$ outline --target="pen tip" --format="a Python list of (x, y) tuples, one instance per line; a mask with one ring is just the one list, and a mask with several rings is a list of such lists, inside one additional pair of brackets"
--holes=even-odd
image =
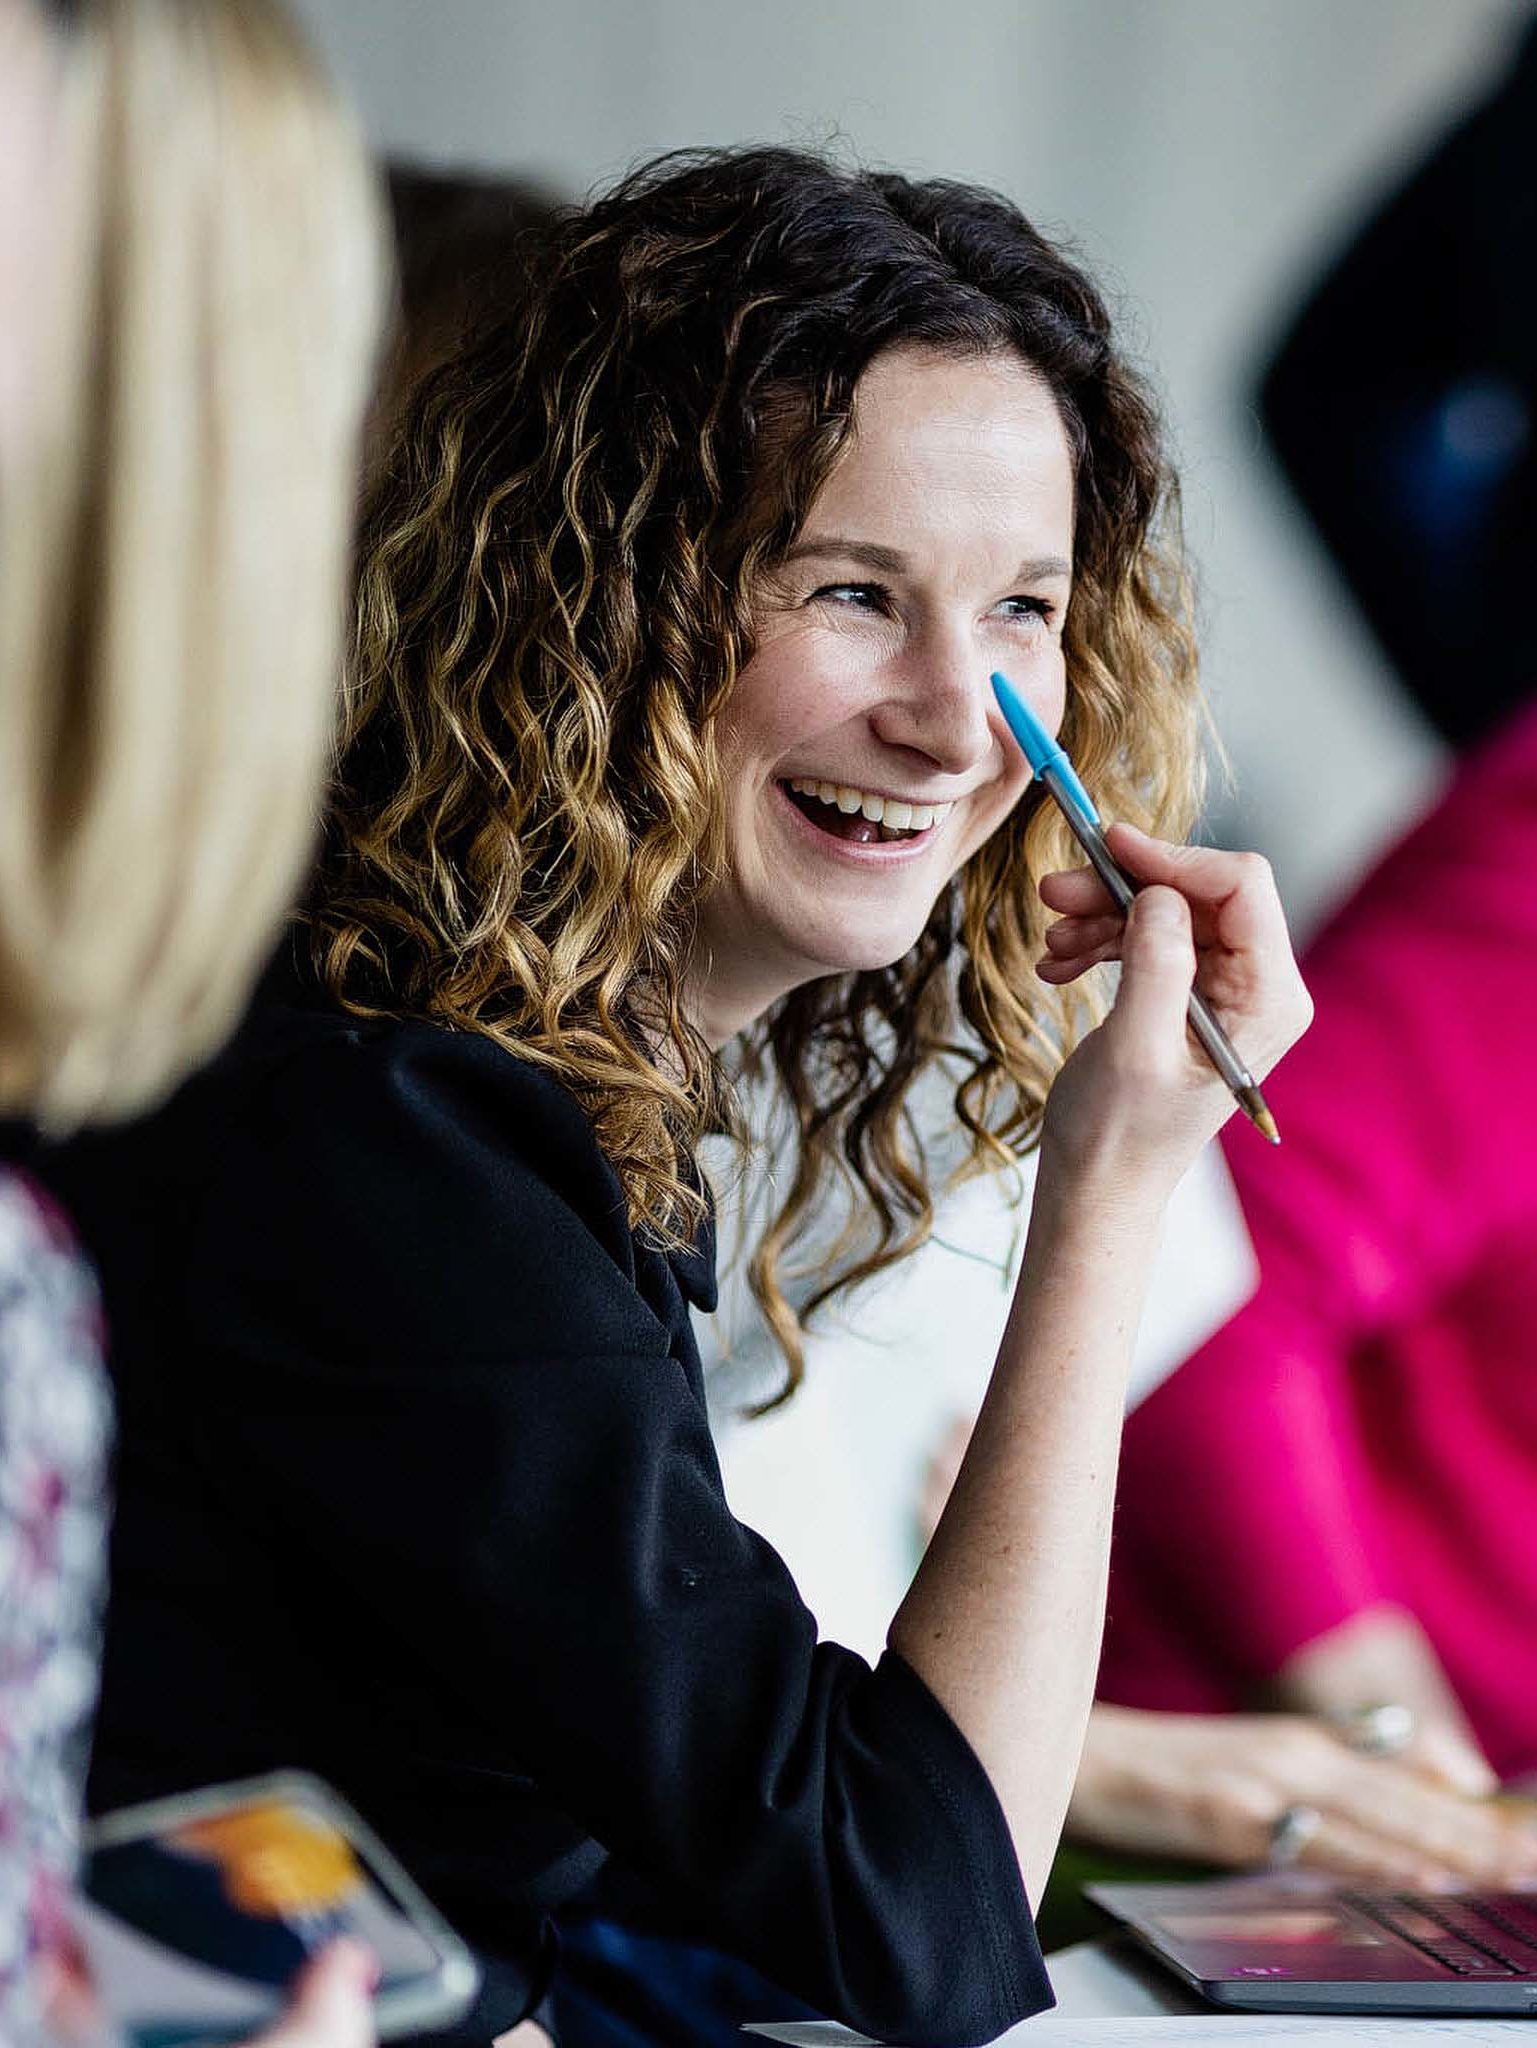
[(1241, 1106), (1259, 1132), (1274, 1146), (1281, 1142), (1278, 1128), (1259, 1088), (1250, 1081), (1235, 1090)]

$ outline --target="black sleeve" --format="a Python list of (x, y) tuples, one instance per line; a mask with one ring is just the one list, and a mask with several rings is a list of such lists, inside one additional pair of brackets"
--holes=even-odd
[(964, 2043), (986, 2040), (1052, 2001), (1005, 1821), (984, 1771), (951, 1721), (913, 1672), (890, 1653), (876, 1666), (816, 1640), (814, 1624), (776, 1553), (729, 1514), (701, 1401), (636, 1285), (619, 1187), (576, 1102), (551, 1080), (484, 1040), (398, 1026), (380, 1037), (350, 1032), (286, 1061), (229, 1135), (189, 1261), (209, 1454), (265, 1515), (307, 1540), (334, 1594), (373, 1613), (381, 1646), (380, 1684), (403, 1667), (435, 1674), (443, 1748), (469, 1767), (521, 1772), (607, 1848), (690, 1900), (722, 1942), (820, 2009), (876, 2035)]

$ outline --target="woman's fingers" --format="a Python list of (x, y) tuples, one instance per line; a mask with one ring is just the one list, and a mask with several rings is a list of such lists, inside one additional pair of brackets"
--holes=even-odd
[[(1191, 904), (1200, 925), (1209, 922), (1218, 927), (1224, 944), (1245, 949), (1289, 942), (1284, 916), (1269, 865), (1259, 854), (1160, 841), (1127, 824), (1108, 827), (1106, 837), (1121, 867), (1139, 884), (1159, 883), (1174, 889)], [(1114, 914), (1115, 907), (1107, 889), (1090, 867), (1052, 872), (1041, 879), (1038, 890), (1047, 907), (1063, 916), (1093, 918)]]
[(1474, 1797), (1487, 1797), (1499, 1791), (1499, 1780), (1483, 1755), (1463, 1731), (1433, 1722), (1422, 1721), (1409, 1748), (1404, 1753), (1405, 1764), (1452, 1790)]
[(1040, 878), (1037, 891), (1048, 909), (1067, 917), (1119, 916), (1106, 887), (1090, 867), (1053, 871)]
[(1401, 1761), (1366, 1757), (1347, 1746), (1327, 1724), (1279, 1718), (1267, 1770), (1280, 1810), (1293, 1803), (1315, 1806), (1325, 1819), (1301, 1858), (1312, 1866), (1403, 1883), (1506, 1885), (1537, 1879), (1537, 1837), (1526, 1835), (1498, 1805), (1437, 1787)]
[(1438, 1864), (1431, 1856), (1334, 1813), (1327, 1813), (1297, 1860), (1300, 1866), (1355, 1881), (1396, 1888), (1440, 1890), (1452, 1887), (1458, 1875)]
[(1124, 930), (1124, 919), (1118, 914), (1101, 916), (1067, 916), (1059, 919), (1045, 930), (1044, 941), (1050, 953), (1064, 959), (1118, 945)]
[(1415, 1889), (1524, 1886), (1537, 1878), (1537, 1836), (1508, 1802), (1472, 1799), (1437, 1785), (1404, 1760), (1366, 1757), (1348, 1747), (1325, 1721), (1294, 1715), (1186, 1717), (1095, 1707), (1072, 1819), (1089, 1837), (1116, 1847), (1188, 1856), (1239, 1868), (1261, 1867), (1267, 1862), (1278, 1821), (1292, 1808), (1308, 1809), (1319, 1817), (1297, 1860), (1306, 1868), (1361, 1882)]
[(1036, 963), (1035, 972), (1040, 979), (1054, 985), (1062, 985), (1075, 980), (1092, 967), (1121, 957), (1121, 941), (1117, 939), (1089, 953), (1064, 959), (1044, 958)]
[(372, 2017), (371, 1996), (378, 1979), (378, 1967), (370, 1951), (358, 1941), (344, 1939), (333, 1942), (309, 1963), (295, 1981), (286, 2013), (275, 2026), (247, 2044), (247, 2048), (374, 2048), (376, 2034)]
[(1123, 1849), (1182, 1855), (1239, 1868), (1261, 1867), (1268, 1861), (1278, 1822), (1293, 1808), (1318, 1815), (1297, 1859), (1307, 1868), (1361, 1881), (1422, 1889), (1478, 1885), (1500, 1889), (1537, 1880), (1537, 1836), (1510, 1802), (1471, 1799), (1436, 1785), (1403, 1760), (1365, 1757), (1345, 1744), (1326, 1721), (1294, 1715), (1185, 1717), (1098, 1706), (1091, 1718), (1080, 1782), (1074, 1793), (1073, 1825), (1090, 1838)]
[(1537, 1880), (1537, 1837), (1493, 1801), (1474, 1800), (1427, 1785), (1416, 1773), (1397, 1764), (1353, 1756), (1330, 1798), (1331, 1809), (1342, 1819), (1456, 1880), (1489, 1885), (1522, 1884)]
[(1157, 883), (1176, 889), (1188, 902), (1211, 913), (1227, 944), (1248, 949), (1289, 941), (1284, 918), (1270, 865), (1261, 854), (1160, 841), (1128, 824), (1109, 827), (1106, 837), (1118, 861), (1139, 884)]
[[(1261, 1077), (1307, 1026), (1313, 1010), (1294, 959), (1284, 913), (1268, 863), (1260, 855), (1162, 842), (1128, 826), (1115, 826), (1106, 834), (1117, 859), (1139, 885), (1139, 897), (1162, 888), (1185, 902), (1198, 952), (1201, 989), (1230, 1030), (1253, 1071)], [(1120, 916), (1103, 884), (1090, 869), (1051, 873), (1039, 883), (1043, 902), (1060, 916), (1046, 932), (1047, 953), (1036, 972), (1043, 981), (1061, 987), (1103, 961), (1125, 956), (1114, 932)]]
[(1071, 981), (1095, 966), (1121, 957), (1125, 930), (1125, 918), (1118, 912), (1113, 915), (1093, 917), (1064, 917), (1046, 929), (1044, 936), (1048, 952), (1036, 965), (1036, 972), (1042, 980), (1058, 985)]
[(1312, 1013), (1268, 866), (1256, 856), (1164, 845), (1126, 827), (1111, 834), (1111, 847), (1137, 882), (1119, 939), (1114, 935), (1112, 902), (1096, 876), (1078, 872), (1051, 874), (1040, 883), (1041, 900), (1062, 918), (1034, 970), (1041, 982), (1063, 988), (1100, 962), (1119, 957), (1122, 969), (1110, 1014), (1072, 1050), (1053, 1086), (1045, 1125), (1052, 1152), (1091, 1179), (1109, 1165), (1117, 1187), (1165, 1193), (1235, 1107), (1214, 1063), (1199, 1052), (1186, 1016), (1195, 981), (1254, 1077), (1262, 1079), (1307, 1027)]

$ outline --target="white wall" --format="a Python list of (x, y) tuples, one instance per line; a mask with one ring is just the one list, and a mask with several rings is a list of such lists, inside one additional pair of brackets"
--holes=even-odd
[(565, 189), (583, 190), (652, 151), (689, 143), (841, 137), (862, 160), (982, 180), (1008, 190), (1041, 224), (1067, 231), (1117, 292), (1141, 352), (1166, 392), (1185, 471), (1188, 521), (1203, 581), (1208, 684), (1238, 771), (1242, 829), (1274, 855), (1295, 914), (1305, 924), (1427, 788), (1439, 764), (1434, 743), (1399, 706), (1375, 656), (1256, 454), (1257, 432), (1245, 406), (1256, 349), (1349, 220), (1459, 107), (1498, 58), (1525, 9), (1515, 0), (912, 0), (600, 0), (297, 0), (384, 148), (425, 157), (522, 169)]

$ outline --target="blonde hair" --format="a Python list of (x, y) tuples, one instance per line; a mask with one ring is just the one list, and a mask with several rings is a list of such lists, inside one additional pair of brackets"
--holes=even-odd
[(357, 446), (382, 301), (382, 223), (363, 144), (277, 0), (92, 0), (70, 33), (58, 121), (64, 177), (35, 438), (0, 502), (0, 1098), (56, 1129), (145, 1107), (231, 1028), (311, 847), (332, 718)]

